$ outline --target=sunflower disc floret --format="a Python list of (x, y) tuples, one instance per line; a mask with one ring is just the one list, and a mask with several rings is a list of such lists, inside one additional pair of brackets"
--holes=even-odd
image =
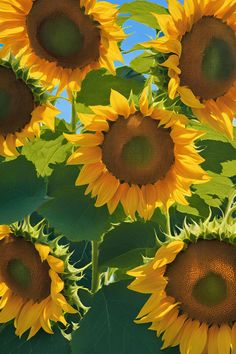
[(144, 219), (150, 219), (156, 207), (160, 206), (168, 209), (170, 205), (176, 202), (183, 204), (187, 204), (185, 197), (191, 195), (190, 187), (192, 183), (203, 183), (209, 180), (208, 174), (198, 165), (204, 160), (195, 149), (194, 140), (203, 135), (203, 132), (192, 129), (186, 127), (187, 120), (185, 116), (169, 111), (156, 108), (149, 101), (148, 89), (145, 88), (140, 97), (138, 106), (136, 109), (132, 96), (129, 101), (122, 95), (116, 91), (112, 90), (110, 98), (110, 106), (91, 106), (92, 114), (79, 114), (80, 118), (84, 125), (84, 130), (81, 134), (65, 135), (68, 140), (74, 144), (79, 146), (66, 162), (70, 165), (79, 164), (83, 165), (75, 185), (88, 185), (85, 194), (91, 193), (92, 197), (97, 197), (95, 206), (99, 207), (107, 204), (110, 213), (113, 213), (120, 201), (126, 214), (134, 218), (137, 211)]
[(66, 314), (78, 314), (78, 311), (84, 307), (79, 300), (77, 292), (79, 288), (76, 284), (81, 277), (81, 271), (75, 268), (69, 263), (70, 255), (67, 246), (61, 246), (58, 242), (60, 238), (49, 241), (48, 236), (44, 233), (45, 225), (44, 221), (33, 227), (27, 218), (21, 223), (0, 226), (0, 250), (1, 254), (0, 265), (0, 323), (6, 323), (14, 319), (15, 331), (16, 335), (20, 336), (29, 330), (28, 339), (34, 336), (41, 328), (49, 334), (53, 334), (53, 327), (57, 322), (62, 324), (66, 329), (69, 324), (66, 319)]
[(146, 264), (129, 271), (128, 274), (137, 278), (129, 285), (130, 289), (138, 292), (152, 294), (139, 313), (135, 322), (140, 323), (147, 323), (152, 322), (150, 329), (156, 331), (158, 336), (162, 336), (163, 344), (162, 349), (178, 345), (181, 354), (212, 354), (233, 353), (236, 349), (235, 337), (236, 333), (236, 267), (235, 263), (236, 241), (236, 225), (233, 220), (227, 220), (226, 216), (220, 219), (216, 218), (210, 221), (210, 217), (205, 221), (199, 224), (189, 225), (185, 224), (184, 228), (178, 236), (169, 238), (158, 250), (153, 260)]

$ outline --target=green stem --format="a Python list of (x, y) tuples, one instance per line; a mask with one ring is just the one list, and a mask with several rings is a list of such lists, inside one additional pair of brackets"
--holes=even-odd
[(97, 241), (92, 241), (92, 285), (91, 289), (92, 293), (97, 293), (95, 292), (99, 289), (100, 283), (100, 275), (98, 269), (98, 262), (99, 246), (99, 242)]
[(236, 210), (236, 206), (234, 202), (234, 200), (236, 196), (235, 190), (229, 195), (228, 200), (228, 202), (225, 210), (225, 214), (224, 219), (222, 225), (226, 225), (224, 224), (229, 223), (229, 220), (232, 215)]
[(229, 222), (230, 217), (232, 217), (232, 215), (235, 211), (236, 213), (236, 205), (230, 209), (227, 213), (225, 217), (225, 220), (228, 224)]
[(77, 115), (77, 114), (75, 105), (76, 101), (74, 97), (72, 99), (72, 114), (71, 125), (72, 131), (76, 132)]

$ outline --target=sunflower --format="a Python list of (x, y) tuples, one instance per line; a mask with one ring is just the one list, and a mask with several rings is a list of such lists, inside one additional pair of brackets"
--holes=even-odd
[(117, 7), (107, 2), (97, 2), (93, 0), (15, 0), (0, 0), (0, 40), (4, 45), (3, 54), (10, 50), (17, 56), (21, 56), (21, 64), (31, 68), (31, 74), (54, 86), (59, 84), (59, 92), (68, 86), (72, 91), (80, 89), (80, 84), (88, 72), (103, 66), (115, 74), (114, 60), (123, 61), (117, 42), (125, 38), (125, 34), (116, 23)]
[(205, 160), (197, 152), (194, 146), (194, 140), (203, 135), (203, 132), (186, 128), (187, 117), (170, 111), (158, 109), (148, 102), (149, 98), (148, 89), (144, 88), (139, 101), (139, 107), (136, 109), (132, 96), (129, 102), (125, 97), (112, 89), (110, 97), (110, 106), (91, 106), (92, 114), (80, 114), (79, 116), (86, 130), (80, 134), (64, 135), (73, 144), (81, 146), (68, 158), (67, 165), (82, 164), (83, 166), (76, 181), (77, 186), (88, 184), (85, 194), (91, 193), (93, 197), (97, 196), (96, 205), (98, 207), (107, 204), (110, 213), (113, 213), (120, 201), (126, 214), (135, 219), (136, 210), (144, 219), (150, 219), (156, 207), (161, 206), (167, 208), (175, 202), (187, 204), (185, 197), (191, 195), (190, 187), (191, 183), (203, 183), (209, 180), (207, 173), (198, 165)]
[(29, 77), (27, 70), (21, 70), (19, 67), (19, 62), (13, 58), (9, 58), (9, 60), (0, 60), (0, 156), (15, 156), (19, 154), (17, 148), (26, 144), (28, 140), (40, 135), (40, 125), (43, 123), (51, 129), (54, 129), (54, 121), (55, 117), (60, 111), (52, 105), (50, 104), (44, 91), (37, 81)]
[(140, 323), (152, 322), (150, 329), (156, 331), (158, 336), (162, 336), (163, 344), (162, 349), (179, 345), (180, 354), (231, 354), (236, 352), (236, 267), (235, 263), (236, 241), (236, 224), (234, 220), (228, 221), (226, 217), (221, 219), (206, 220), (198, 225), (185, 225), (179, 236), (169, 238), (158, 250), (153, 260), (128, 272), (128, 274), (137, 278), (127, 287), (138, 292), (152, 294), (139, 313), (135, 322)]
[(22, 223), (17, 223), (9, 226), (5, 225), (0, 225), (0, 251), (1, 255), (0, 262), (0, 323), (5, 323), (14, 319), (15, 333), (19, 336), (29, 330), (28, 339), (35, 335), (41, 328), (49, 334), (53, 334), (52, 325), (58, 321), (67, 327), (67, 322), (65, 318), (66, 313), (74, 314), (78, 312), (73, 306), (79, 307), (79, 302), (75, 293), (78, 289), (74, 282), (80, 278), (76, 274), (76, 269), (67, 262), (70, 256), (67, 247), (58, 246), (58, 239), (49, 242), (47, 236), (43, 231), (45, 224), (40, 223), (34, 227), (30, 225), (29, 220), (26, 220)]
[(164, 36), (142, 44), (143, 46), (155, 49), (156, 51), (167, 54), (166, 60), (160, 64), (168, 69), (168, 89), (169, 97), (173, 99), (179, 96), (182, 102), (186, 105), (192, 108), (193, 112), (201, 122), (209, 124), (218, 130), (226, 134), (229, 138), (233, 139), (233, 120), (236, 110), (236, 21), (235, 13), (236, 7), (235, 1), (223, 0), (186, 0), (183, 6), (176, 0), (169, 0), (169, 14), (161, 15), (153, 14), (157, 19)]

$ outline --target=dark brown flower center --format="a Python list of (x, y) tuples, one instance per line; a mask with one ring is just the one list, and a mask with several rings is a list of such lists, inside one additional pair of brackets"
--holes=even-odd
[(158, 127), (158, 123), (149, 117), (144, 117), (140, 112), (132, 115), (127, 119), (119, 117), (117, 121), (111, 124), (110, 129), (105, 135), (104, 141), (102, 145), (102, 151), (103, 161), (109, 171), (117, 178), (121, 181), (133, 184), (143, 185), (156, 182), (165, 177), (174, 161), (174, 145), (168, 129)]
[(96, 26), (89, 16), (85, 15), (81, 9), (79, 0), (35, 0), (26, 20), (29, 39), (32, 47), (36, 55), (51, 62), (56, 62), (59, 67), (75, 69), (83, 67), (93, 62), (98, 60), (99, 56), (100, 36), (100, 31)]
[(194, 94), (202, 99), (214, 99), (225, 94), (236, 79), (236, 40), (234, 32), (226, 23), (221, 20), (214, 17), (203, 17), (193, 25), (191, 31), (185, 34), (182, 39), (182, 53), (180, 58), (180, 62), (181, 76), (180, 74), (181, 86), (186, 85), (192, 90)]
[(14, 72), (10, 69), (5, 68), (0, 66), (0, 134), (5, 136), (9, 133), (13, 133), (21, 131), (31, 120), (31, 114), (34, 109), (34, 98), (32, 93), (28, 86), (21, 79), (17, 79)]
[(192, 318), (210, 324), (214, 323), (217, 324), (236, 321), (236, 246), (216, 240), (200, 240), (195, 244), (190, 244), (185, 251), (182, 251), (176, 258), (174, 262), (167, 266), (165, 276), (168, 276), (168, 284), (166, 289), (167, 295), (174, 297), (176, 301), (181, 302), (180, 307), (183, 312), (188, 314)]
[(0, 277), (14, 293), (25, 299), (30, 299), (39, 302), (47, 297), (50, 293), (50, 289), (51, 281), (49, 275), (49, 267), (47, 262), (42, 262), (38, 253), (33, 244), (20, 237), (9, 236), (0, 242), (0, 251), (1, 255), (0, 260)]

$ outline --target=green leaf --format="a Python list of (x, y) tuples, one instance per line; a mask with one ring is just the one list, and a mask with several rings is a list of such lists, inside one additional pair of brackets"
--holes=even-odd
[(109, 214), (106, 206), (97, 208), (94, 205), (96, 201), (89, 196), (84, 196), (84, 188), (75, 186), (75, 181), (79, 173), (79, 168), (75, 166), (71, 166), (57, 165), (53, 173), (49, 178), (48, 193), (52, 199), (38, 209), (38, 213), (47, 218), (51, 226), (54, 227), (57, 232), (62, 233), (69, 239), (72, 241), (91, 240), (98, 240), (110, 227), (111, 220), (116, 220), (116, 216), (112, 217)]
[(205, 218), (209, 215), (209, 209), (211, 209), (213, 216), (220, 214), (220, 208), (224, 206), (227, 197), (230, 193), (234, 185), (234, 181), (233, 180), (236, 175), (236, 141), (229, 141), (224, 135), (197, 121), (191, 119), (190, 126), (196, 129), (202, 130), (207, 133), (196, 142), (196, 144), (198, 149), (205, 160), (201, 165), (202, 168), (208, 172), (211, 177), (210, 181), (206, 183), (192, 186), (193, 195), (188, 200), (189, 204), (188, 206), (176, 205), (176, 209), (171, 208), (172, 213), (171, 216), (172, 223), (180, 226), (185, 217), (187, 216), (196, 221)]
[(118, 16), (116, 21), (119, 26), (122, 26), (124, 23), (125, 22), (128, 20), (129, 20), (130, 17), (129, 16), (119, 15)]
[(111, 230), (106, 234), (100, 247), (99, 262), (99, 266), (102, 268), (110, 267), (119, 268), (132, 268), (143, 263), (142, 255), (146, 256), (150, 256), (149, 252), (152, 251), (152, 255), (154, 255), (156, 250), (156, 233), (158, 232), (156, 223), (150, 222), (142, 222), (138, 221), (136, 222), (126, 222), (119, 225)]
[(235, 160), (231, 160), (231, 161), (222, 162), (222, 175), (230, 177), (235, 177), (236, 175), (236, 162)]
[(150, 53), (145, 52), (133, 59), (130, 63), (130, 67), (134, 70), (139, 73), (147, 73), (149, 72), (151, 67), (155, 64), (155, 61), (153, 57)]
[(145, 48), (140, 44), (136, 44), (134, 45), (128, 50), (124, 51), (124, 54), (126, 54), (130, 53), (134, 51), (140, 50), (140, 51), (142, 50), (143, 52)]
[(165, 8), (161, 6), (151, 2), (147, 1), (134, 1), (132, 2), (123, 4), (120, 8), (119, 13), (124, 14), (128, 14), (130, 15), (129, 19), (137, 21), (145, 24), (151, 27), (156, 29), (160, 29), (159, 25), (156, 19), (152, 14), (152, 13), (161, 14), (168, 14), (168, 10)]
[(99, 292), (94, 295), (92, 307), (81, 322), (80, 327), (72, 336), (72, 340), (71, 344), (72, 350), (72, 354), (146, 354), (157, 354), (161, 353), (172, 354), (176, 354), (180, 352), (177, 348), (173, 348), (163, 351), (160, 349), (162, 345), (161, 340), (156, 336), (155, 332), (148, 330), (148, 325), (138, 325), (133, 322), (141, 308), (147, 300), (149, 296), (137, 293), (127, 289), (129, 282), (125, 281), (103, 287)]
[[(177, 210), (182, 213), (185, 218), (186, 214), (190, 215), (192, 219), (197, 220), (200, 218), (206, 218), (209, 214), (209, 207), (205, 202), (199, 195), (195, 194), (193, 194), (189, 199), (188, 197), (189, 205), (182, 205), (178, 204), (176, 207)], [(193, 217), (195, 216), (199, 217), (197, 218)]]
[[(205, 139), (201, 141), (201, 148), (205, 148), (204, 149), (201, 154), (204, 159), (205, 157), (205, 162), (201, 165), (203, 169), (219, 174), (222, 174), (223, 170), (223, 167), (225, 163), (230, 161), (232, 165), (226, 171), (228, 176), (232, 176), (236, 174), (236, 149), (228, 142), (213, 140)], [(234, 161), (234, 164), (231, 162)]]
[(42, 178), (37, 178), (36, 172), (33, 164), (21, 156), (11, 161), (0, 163), (0, 174), (1, 178), (0, 189), (1, 200), (0, 207), (0, 224), (8, 224), (20, 220), (27, 215), (30, 214), (41, 205), (46, 202), (46, 181)]
[(228, 178), (223, 176), (211, 173), (212, 179), (210, 182), (204, 184), (196, 185), (194, 186), (195, 192), (198, 195), (203, 199), (207, 205), (214, 207), (220, 207), (223, 202), (225, 198), (227, 198), (232, 190), (234, 186), (233, 182)]
[(175, 208), (171, 208), (170, 210), (172, 229), (174, 230), (177, 226), (181, 227), (184, 220), (187, 216), (187, 221), (190, 222), (193, 220), (197, 222), (201, 219), (204, 219), (208, 217), (211, 209), (212, 216), (218, 216), (222, 213), (219, 208), (223, 208), (224, 209), (223, 205), (225, 204), (227, 198), (230, 194), (235, 184), (228, 178), (218, 174), (209, 173), (213, 179), (209, 182), (204, 184), (194, 185), (192, 186), (193, 194), (191, 197), (187, 198), (189, 203), (187, 206), (183, 205), (177, 204)]
[(135, 95), (142, 91), (144, 84), (144, 79), (141, 75), (136, 73), (136, 76), (131, 77), (123, 74), (128, 72), (132, 70), (126, 67), (122, 67), (117, 69), (117, 77), (107, 73), (104, 69), (91, 72), (88, 74), (82, 84), (81, 90), (77, 96), (77, 102), (82, 103), (88, 106), (99, 105), (109, 105), (110, 101), (110, 97), (111, 89), (116, 90), (125, 96), (129, 97), (131, 89)]
[(53, 140), (45, 140), (42, 138), (35, 139), (34, 141), (28, 143), (23, 149), (22, 153), (29, 161), (33, 162), (39, 175), (42, 176), (47, 176), (51, 175), (52, 171), (51, 165), (61, 163), (65, 161), (71, 151), (71, 144), (67, 142), (67, 141), (62, 135)]
[(164, 213), (164, 211), (162, 212), (160, 208), (156, 208), (154, 213), (151, 219), (151, 220), (157, 224), (160, 231), (162, 232), (166, 230), (166, 216), (162, 213)]
[(27, 340), (25, 335), (21, 338), (17, 337), (14, 333), (14, 326), (9, 324), (5, 327), (0, 329), (1, 354), (43, 354), (41, 353), (50, 354), (71, 354), (71, 350), (70, 348), (69, 341), (63, 337), (59, 330), (55, 330), (53, 335), (48, 334), (43, 331), (42, 330), (28, 341)]

